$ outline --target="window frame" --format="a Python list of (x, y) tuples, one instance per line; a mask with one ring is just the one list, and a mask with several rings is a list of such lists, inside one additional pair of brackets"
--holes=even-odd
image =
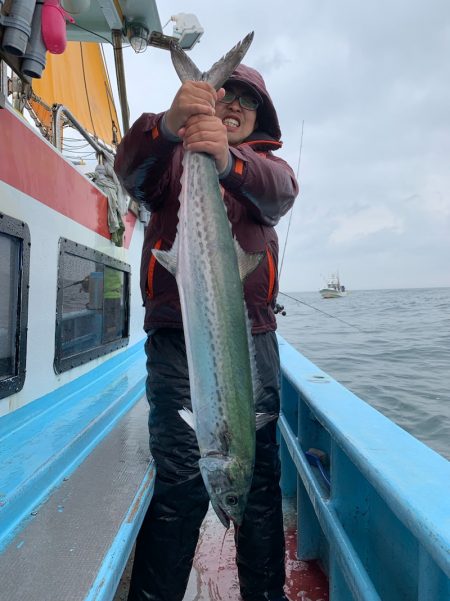
[(27, 336), (28, 328), (28, 306), (30, 271), (30, 231), (28, 225), (24, 222), (0, 212), (0, 235), (3, 234), (18, 239), (20, 244), (19, 255), (19, 271), (17, 297), (17, 322), (15, 336), (15, 346), (16, 350), (15, 359), (15, 376), (0, 379), (0, 400), (20, 391), (24, 386), (26, 370)]
[[(130, 318), (131, 268), (129, 264), (114, 258), (99, 251), (65, 238), (59, 238), (57, 283), (55, 343), (54, 370), (58, 374), (74, 368), (124, 347), (129, 344)], [(125, 336), (121, 338), (64, 358), (61, 355), (61, 343), (63, 308), (63, 281), (64, 271), (62, 258), (66, 253), (101, 264), (106, 267), (117, 269), (129, 275), (124, 278), (125, 293), (124, 298), (125, 308), (124, 306), (125, 319), (124, 328)]]

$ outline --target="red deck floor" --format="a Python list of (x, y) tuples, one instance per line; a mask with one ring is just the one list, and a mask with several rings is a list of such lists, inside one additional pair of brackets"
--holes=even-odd
[[(193, 568), (184, 601), (241, 601), (235, 563), (235, 551), (233, 533), (232, 529), (226, 532), (214, 513), (210, 510), (202, 526), (201, 533)], [(328, 581), (316, 562), (307, 562), (296, 560), (296, 547), (297, 539), (295, 525), (295, 517), (286, 505), (285, 510), (286, 569), (286, 593), (290, 601), (328, 601)]]
[[(232, 528), (226, 532), (213, 511), (210, 509), (202, 526), (200, 538), (192, 571), (184, 601), (241, 601), (238, 584), (233, 533)], [(327, 579), (316, 562), (307, 562), (296, 560), (296, 546), (297, 542), (295, 514), (289, 504), (285, 502), (284, 509), (285, 535), (286, 545), (286, 593), (290, 601), (329, 601)], [(132, 559), (131, 557), (113, 601), (126, 601), (131, 571)]]

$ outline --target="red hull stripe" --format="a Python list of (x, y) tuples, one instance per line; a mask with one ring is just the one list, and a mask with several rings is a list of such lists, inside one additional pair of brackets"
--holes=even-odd
[[(56, 211), (106, 238), (110, 238), (107, 221), (107, 201), (105, 196), (83, 176), (72, 167), (56, 152), (43, 141), (16, 116), (6, 109), (0, 111), (0, 180), (28, 195)], [(129, 247), (136, 218), (130, 214), (125, 217), (126, 232), (125, 237), (125, 246)]]

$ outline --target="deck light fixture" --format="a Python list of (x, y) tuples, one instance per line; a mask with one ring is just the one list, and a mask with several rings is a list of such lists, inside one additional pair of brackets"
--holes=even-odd
[(140, 53), (145, 51), (148, 45), (149, 33), (148, 29), (141, 23), (137, 21), (131, 21), (126, 23), (126, 35), (129, 41), (131, 46), (136, 53)]

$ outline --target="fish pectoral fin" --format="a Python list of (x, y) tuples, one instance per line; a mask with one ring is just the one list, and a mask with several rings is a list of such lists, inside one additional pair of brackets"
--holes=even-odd
[(189, 409), (185, 407), (181, 410), (177, 411), (182, 419), (195, 431), (195, 427), (194, 418), (193, 412)]
[(174, 276), (176, 275), (178, 251), (178, 235), (177, 235), (171, 249), (167, 251), (163, 251), (155, 249), (152, 249), (152, 252), (158, 262), (170, 272)]
[(237, 257), (240, 277), (243, 283), (246, 277), (256, 269), (264, 256), (264, 253), (248, 253), (243, 250), (236, 238), (234, 238), (234, 244)]
[(260, 429), (270, 422), (277, 419), (278, 418), (278, 414), (274, 413), (256, 413), (256, 430)]

